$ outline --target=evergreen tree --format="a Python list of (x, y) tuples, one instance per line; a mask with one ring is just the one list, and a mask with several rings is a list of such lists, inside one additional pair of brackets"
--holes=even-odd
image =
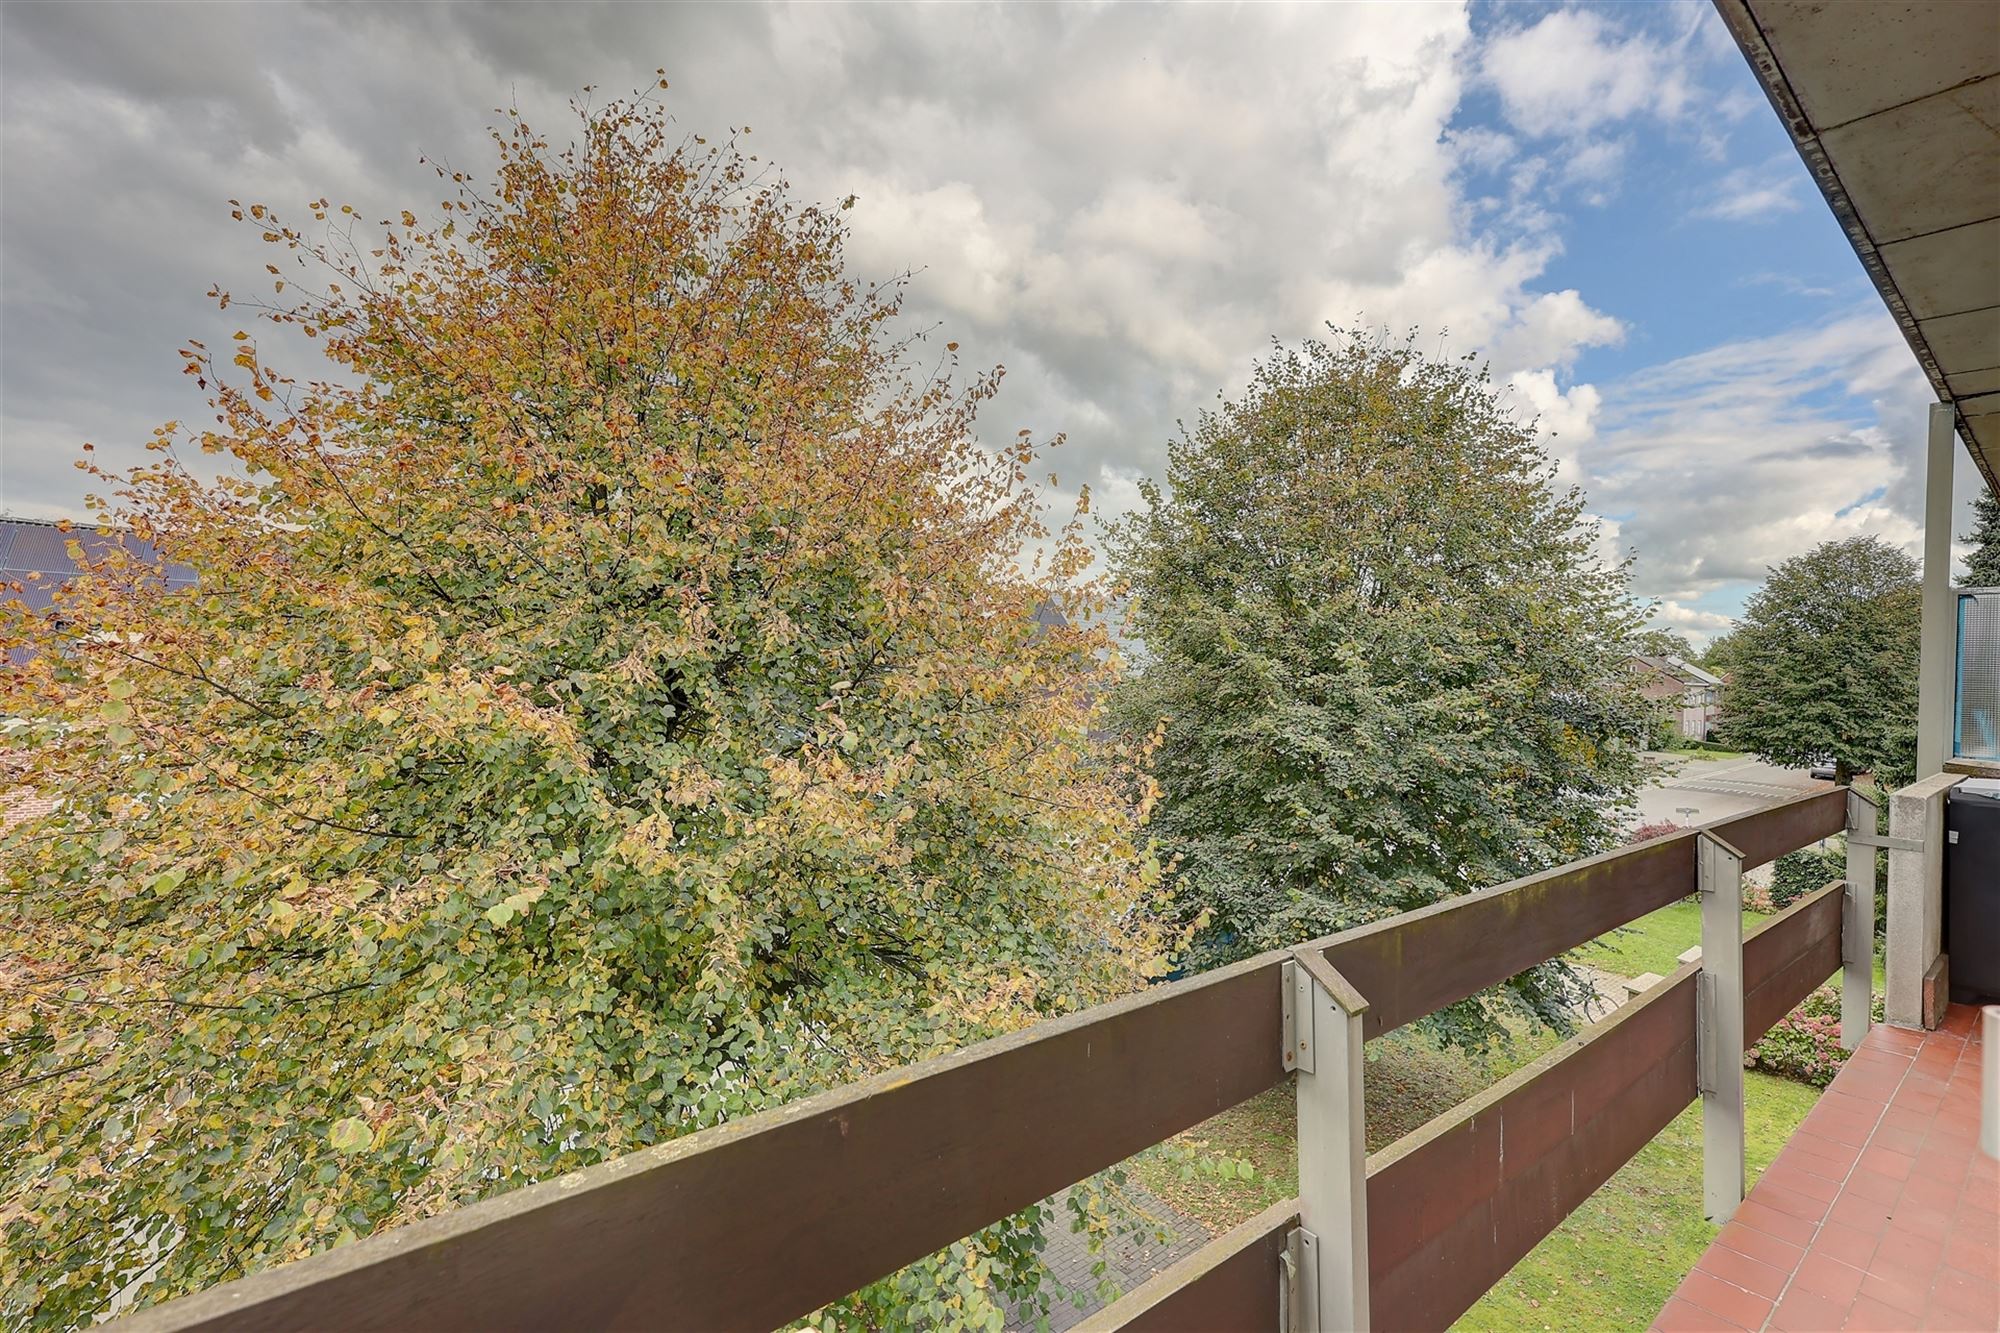
[(2000, 587), (2000, 498), (1989, 487), (1983, 487), (1975, 502), (1975, 522), (1973, 530), (1960, 538), (1973, 548), (1966, 558), (1965, 587)]

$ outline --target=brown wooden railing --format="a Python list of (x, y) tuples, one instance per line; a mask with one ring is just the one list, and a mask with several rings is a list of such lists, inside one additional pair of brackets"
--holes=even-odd
[[(609, 1328), (774, 1329), (1285, 1080), (1282, 978), (1294, 953), (1282, 950), (845, 1087), (167, 1303), (124, 1321), (140, 1330)], [(1367, 1273), (1376, 1327), (1443, 1328), (1696, 1096), (1697, 966), (1691, 964), (1512, 1077), (1369, 1159), (1366, 1178)], [(1694, 892), (1698, 834), (1688, 830), (1309, 944), (1367, 999), (1366, 1035), (1389, 1032)], [(1091, 1327), (1278, 1327), (1280, 1257), (1299, 1213), (1295, 1202), (1268, 1210), (1098, 1313)], [(1842, 893), (1834, 884), (1767, 922), (1743, 943), (1744, 1039), (1752, 1041), (1841, 965)], [(1845, 828), (1849, 795), (1829, 790), (1706, 826), (1753, 867)]]

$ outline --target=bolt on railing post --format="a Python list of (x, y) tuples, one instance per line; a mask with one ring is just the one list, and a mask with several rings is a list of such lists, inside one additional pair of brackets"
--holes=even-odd
[(1744, 1007), (1741, 921), (1743, 856), (1735, 847), (1704, 831), (1697, 844), (1697, 870), (1701, 917), (1702, 954), (1698, 985), (1697, 1055), (1703, 1126), (1704, 1214), (1713, 1223), (1727, 1222), (1743, 1199), (1745, 1180), (1745, 1132), (1743, 1059)]
[(1367, 1329), (1369, 1320), (1365, 1124), (1363, 1085), (1365, 999), (1314, 949), (1297, 949), (1282, 970), (1287, 1022), (1285, 1066), (1296, 1070), (1300, 1227), (1287, 1242), (1291, 1273), (1286, 1303), (1290, 1317), (1287, 1333), (1317, 1333)]
[(1850, 789), (1847, 793), (1847, 826), (1845, 884), (1842, 918), (1842, 997), (1840, 1046), (1849, 1051), (1857, 1049), (1871, 1027), (1877, 857), (1873, 842), (1877, 827), (1877, 806), (1866, 797)]

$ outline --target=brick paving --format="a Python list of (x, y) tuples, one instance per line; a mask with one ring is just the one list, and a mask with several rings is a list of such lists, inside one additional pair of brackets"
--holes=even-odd
[(1977, 1145), (1981, 1051), (1976, 1008), (1954, 1004), (1939, 1031), (1919, 1032), (1875, 1026), (1652, 1324), (1657, 1333), (1691, 1330), (1971, 1330), (1988, 1333), (2000, 1328), (2000, 1175)]
[[(1129, 1180), (1118, 1189), (1134, 1212), (1163, 1228), (1166, 1237), (1121, 1235), (1109, 1242), (1102, 1256), (1091, 1252), (1085, 1237), (1068, 1229), (1069, 1212), (1062, 1192), (1051, 1200), (1054, 1216), (1049, 1224), (1041, 1257), (1055, 1283), (1076, 1294), (1073, 1300), (1056, 1299), (1048, 1317), (1048, 1333), (1063, 1333), (1109, 1303), (1096, 1290), (1098, 1280), (1092, 1271), (1101, 1256), (1108, 1264), (1108, 1277), (1120, 1295), (1131, 1290), (1156, 1273), (1199, 1249), (1211, 1238), (1201, 1224)], [(1012, 1310), (1005, 1326), (1009, 1330), (1036, 1329), (1037, 1319), (1025, 1310)]]

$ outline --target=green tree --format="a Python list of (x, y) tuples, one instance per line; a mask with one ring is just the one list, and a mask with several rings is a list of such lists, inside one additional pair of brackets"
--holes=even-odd
[(1699, 655), (1685, 636), (1676, 631), (1650, 627), (1638, 632), (1629, 647), (1632, 652), (1644, 655), (1675, 659), (1690, 663), (1697, 661)]
[[(1134, 734), (1166, 719), (1155, 770), (1162, 791), (1151, 828), (1177, 859), (1176, 898), (1201, 928), (1189, 959), (1197, 967), (1375, 920), (1595, 852), (1615, 842), (1620, 810), (1636, 787), (1641, 706), (1624, 684), (1626, 651), (1639, 626), (1623, 570), (1596, 562), (1579, 492), (1554, 485), (1554, 463), (1500, 400), (1482, 368), (1347, 334), (1272, 351), (1242, 398), (1205, 413), (1170, 446), (1167, 482), (1143, 485), (1144, 506), (1108, 534), (1114, 566), (1131, 587), (1131, 627), (1144, 644), (1143, 666), (1120, 687), (1114, 712)], [(1540, 1017), (1559, 1021), (1563, 976), (1546, 971), (1521, 978), (1508, 994)], [(1455, 1013), (1453, 1035), (1475, 1041), (1494, 1031), (1487, 1005)]]
[(1734, 670), (1740, 645), (1737, 628), (1732, 628), (1714, 638), (1696, 663), (1711, 673), (1727, 679)]
[[(119, 478), (107, 516), (201, 574), (188, 593), (121, 547), (68, 587), (53, 618), (6, 606), (0, 644), (36, 655), (0, 676), (0, 713), (31, 719), (25, 781), (61, 801), (0, 845), (0, 1307), (9, 1326), (86, 1324), (141, 1275), (150, 1302), (1127, 992), (1161, 969), (1157, 868), (1136, 838), (1145, 788), (1089, 741), (1110, 667), (1101, 635), (1035, 623), (1038, 605), (1088, 603), (1074, 524), (1032, 570), (1019, 557), (1048, 536), (1027, 483), (1031, 444), (989, 454), (971, 433), (994, 376), (958, 386), (896, 329), (894, 289), (859, 289), (843, 274), (841, 213), (803, 205), (731, 147), (680, 142), (659, 104), (644, 98), (584, 114), (573, 146), (556, 149), (517, 122), (499, 134), (496, 188), (464, 180), (435, 223), (405, 212), (372, 246), (324, 199), (303, 231), (250, 204), (239, 212), (272, 246), (270, 321), (320, 340), (335, 373), (307, 383), (270, 369), (248, 329), (223, 351), (190, 345), (187, 372), (214, 395), (214, 425), (159, 433), (160, 461)], [(1031, 1282), (1033, 1214), (851, 1304), (870, 1327), (919, 1289), (940, 1323), (987, 1321)], [(213, 485), (178, 466), (176, 444), (234, 461)]]
[(1979, 587), (2000, 586), (2000, 498), (1989, 488), (1983, 486), (1975, 502), (1975, 522), (1973, 530), (1960, 538), (1973, 548), (1967, 557), (1965, 586)]
[(1861, 771), (1872, 771), (1882, 786), (1902, 785), (1914, 770), (1921, 598), (1916, 562), (1903, 551), (1871, 536), (1825, 543), (1776, 567), (1748, 604), (1740, 625), (1730, 638), (1731, 673), (1719, 729), (1726, 740), (1773, 763), (1796, 766), (1831, 757), (1841, 783)]

